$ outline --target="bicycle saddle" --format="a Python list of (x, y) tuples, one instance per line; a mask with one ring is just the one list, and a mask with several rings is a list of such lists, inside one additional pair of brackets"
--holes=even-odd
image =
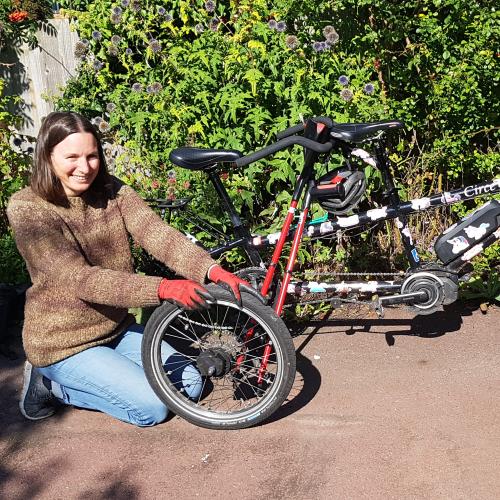
[(396, 120), (385, 120), (385, 121), (366, 123), (347, 123), (341, 124), (335, 123), (331, 130), (331, 136), (342, 140), (348, 142), (358, 143), (376, 135), (381, 132), (391, 129), (395, 129), (404, 128), (404, 123)]
[(203, 170), (211, 168), (218, 163), (229, 162), (233, 162), (242, 156), (242, 153), (236, 150), (227, 150), (209, 149), (190, 147), (181, 147), (171, 151), (169, 158), (171, 162), (180, 167), (192, 170)]

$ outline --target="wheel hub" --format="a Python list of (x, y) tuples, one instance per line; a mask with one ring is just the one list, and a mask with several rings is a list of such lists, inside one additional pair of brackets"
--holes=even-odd
[(214, 347), (215, 348), (210, 348), (200, 353), (196, 360), (197, 367), (203, 377), (209, 376), (218, 378), (222, 377), (228, 373), (231, 367), (231, 356), (225, 349)]

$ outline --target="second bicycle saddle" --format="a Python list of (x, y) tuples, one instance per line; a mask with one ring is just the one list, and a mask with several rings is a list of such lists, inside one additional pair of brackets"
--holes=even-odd
[(404, 128), (403, 122), (395, 120), (386, 120), (384, 121), (365, 123), (335, 123), (331, 130), (331, 136), (348, 142), (357, 143), (373, 137), (379, 133), (387, 130)]
[(243, 156), (242, 153), (236, 150), (226, 150), (210, 149), (190, 147), (181, 147), (171, 151), (169, 158), (171, 162), (180, 167), (192, 170), (205, 170), (210, 168), (219, 163), (232, 162)]

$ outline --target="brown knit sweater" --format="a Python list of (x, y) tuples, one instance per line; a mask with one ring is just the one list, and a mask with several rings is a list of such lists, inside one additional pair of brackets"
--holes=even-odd
[(14, 194), (8, 204), (7, 212), (19, 251), (26, 261), (32, 284), (27, 293), (23, 334), (23, 344), (28, 359), (35, 366), (46, 366), (93, 346), (109, 342), (134, 321), (128, 313), (127, 308), (159, 305), (157, 291), (161, 278), (134, 274), (128, 235), (149, 253), (182, 276), (203, 283), (209, 268), (215, 263), (208, 253), (190, 241), (181, 233), (165, 224), (132, 189), (113, 177), (113, 188), (109, 195), (99, 196), (88, 191), (79, 197), (70, 197), (68, 208), (54, 205), (35, 195), (29, 187)]

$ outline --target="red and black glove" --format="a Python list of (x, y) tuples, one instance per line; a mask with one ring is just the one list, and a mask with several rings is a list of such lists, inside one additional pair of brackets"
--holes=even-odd
[(207, 300), (216, 301), (203, 286), (196, 282), (191, 280), (171, 280), (163, 279), (160, 283), (158, 290), (158, 297), (163, 300), (167, 300), (174, 303), (179, 306), (186, 309), (193, 309), (208, 308)]
[(246, 281), (231, 273), (224, 270), (220, 265), (213, 265), (208, 272), (208, 278), (213, 282), (220, 285), (225, 285), (233, 294), (239, 306), (241, 306), (241, 295), (240, 290), (245, 290), (260, 300), (264, 305), (266, 301), (265, 298)]

